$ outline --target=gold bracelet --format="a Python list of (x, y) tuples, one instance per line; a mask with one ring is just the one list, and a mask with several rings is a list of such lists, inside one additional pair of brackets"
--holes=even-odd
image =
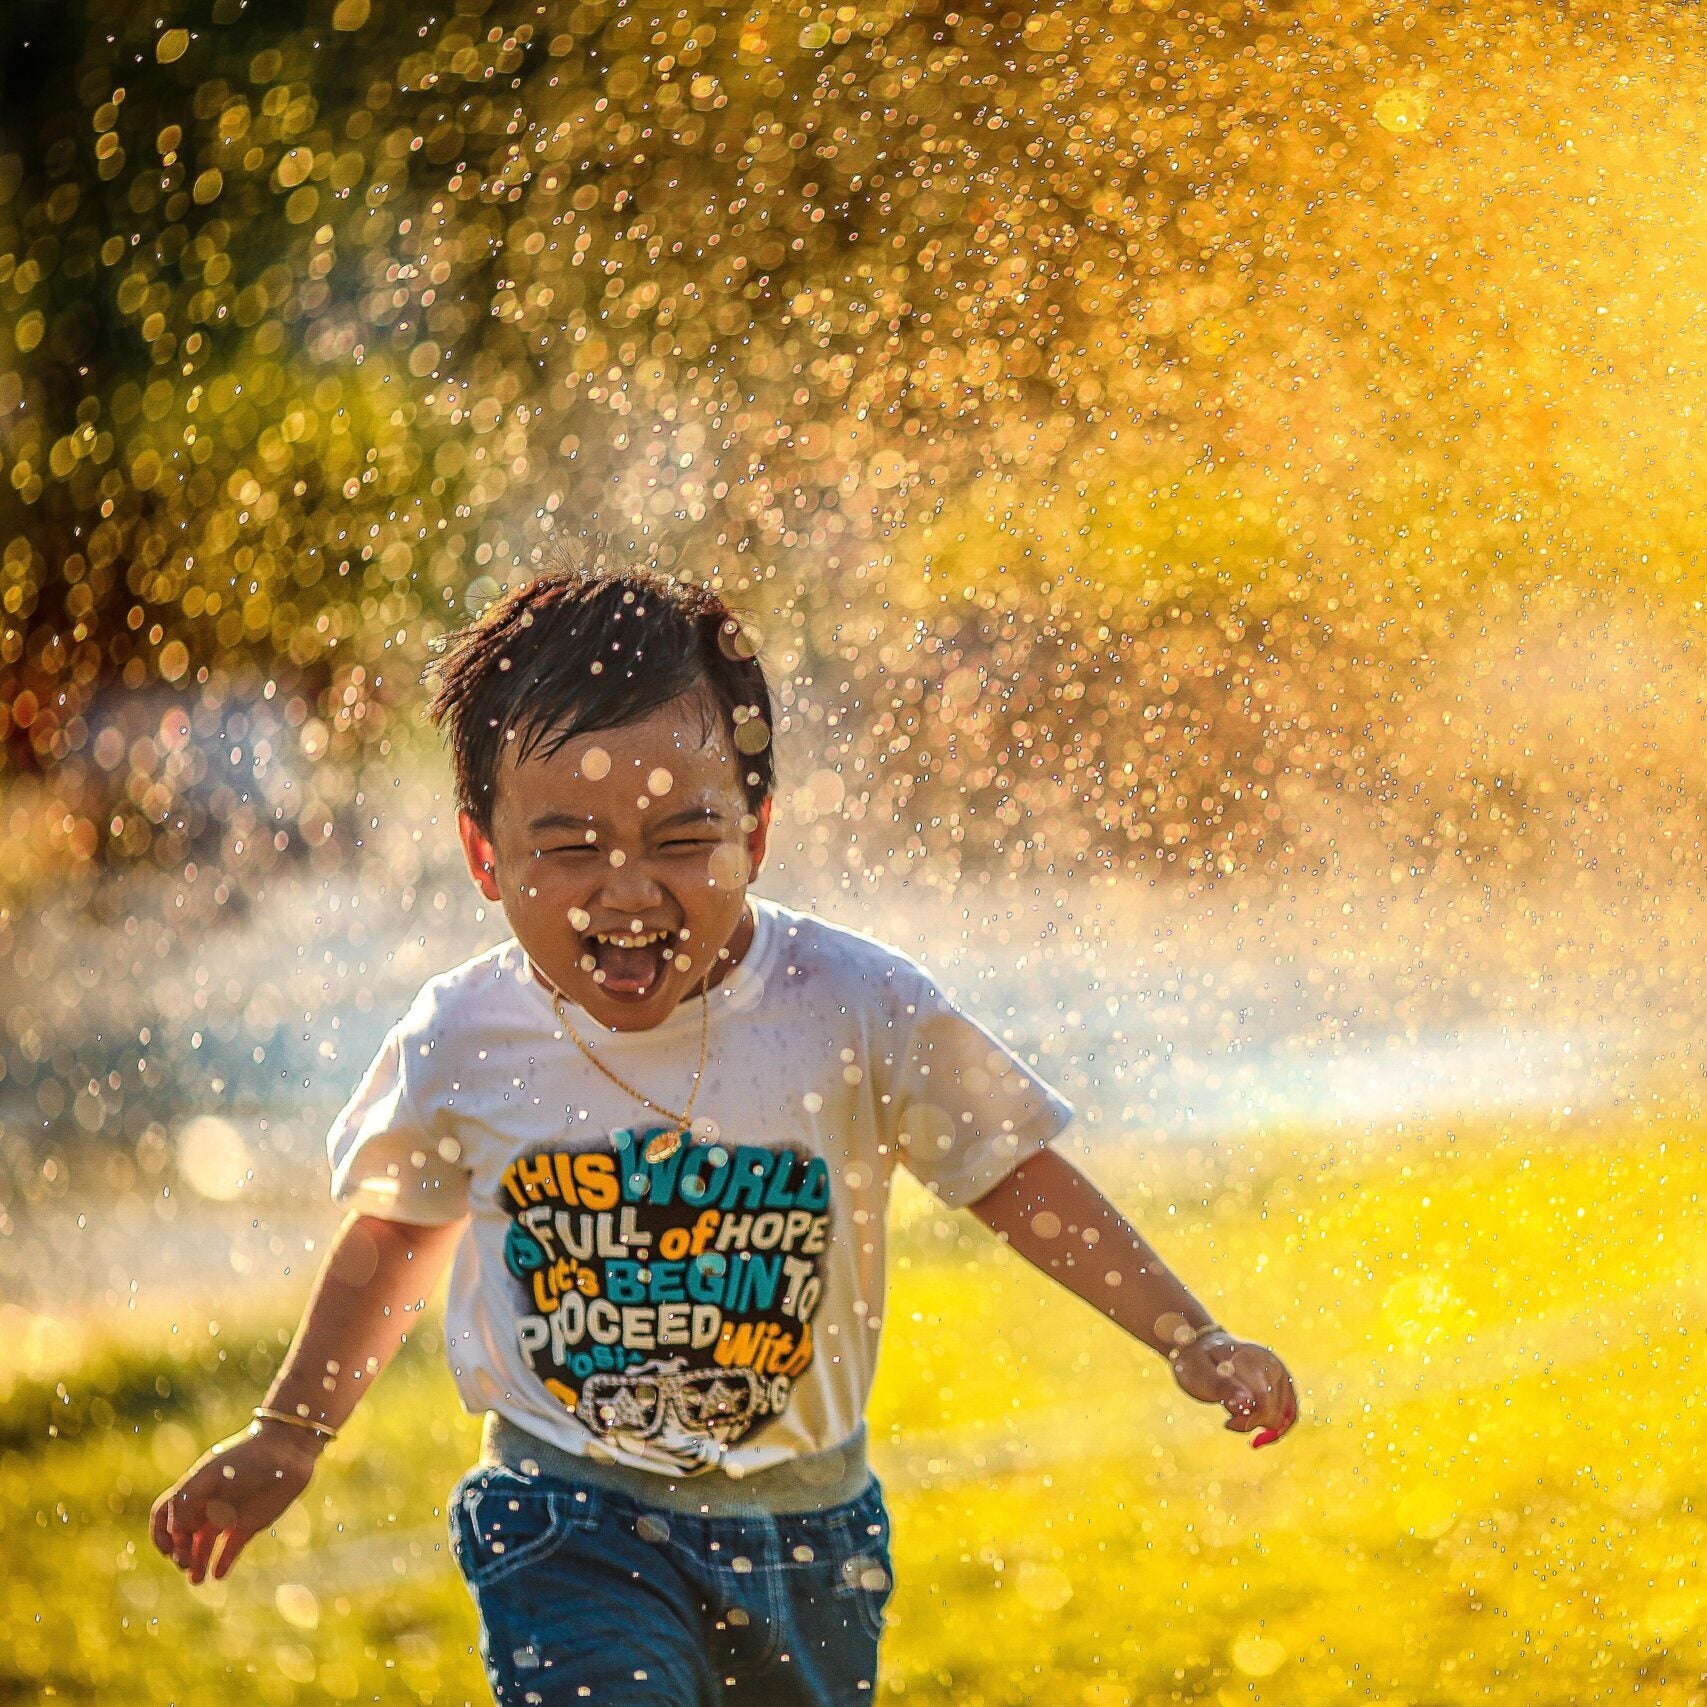
[(1170, 1360), (1204, 1340), (1215, 1336), (1234, 1337), (1218, 1324), (1211, 1322), (1200, 1328), (1193, 1328), (1187, 1323), (1182, 1323), (1181, 1327), (1174, 1330), (1171, 1336), (1171, 1343), (1164, 1353)]
[(337, 1429), (305, 1417), (263, 1406), (255, 1408), (252, 1414), (257, 1421), (268, 1420), (286, 1423), (311, 1431), (319, 1438), (329, 1441), (337, 1437)]

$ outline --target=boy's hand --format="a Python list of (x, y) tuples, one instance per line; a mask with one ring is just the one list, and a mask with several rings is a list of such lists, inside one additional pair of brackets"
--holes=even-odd
[(216, 1580), (224, 1578), (251, 1537), (272, 1525), (307, 1486), (317, 1460), (320, 1443), (305, 1430), (262, 1422), (216, 1444), (176, 1484), (160, 1496), (151, 1511), (151, 1536), (156, 1546), (197, 1585), (206, 1579), (216, 1543), (223, 1541), (211, 1571)]
[(1296, 1422), (1299, 1407), (1292, 1381), (1282, 1362), (1267, 1347), (1239, 1340), (1220, 1329), (1211, 1329), (1168, 1356), (1177, 1384), (1191, 1397), (1205, 1403), (1224, 1405), (1230, 1415), (1225, 1428), (1239, 1433), (1258, 1432), (1252, 1446), (1259, 1448), (1279, 1440)]

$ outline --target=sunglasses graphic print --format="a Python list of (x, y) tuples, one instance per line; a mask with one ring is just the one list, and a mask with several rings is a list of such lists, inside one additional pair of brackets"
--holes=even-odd
[(822, 1260), (830, 1238), (830, 1179), (824, 1159), (788, 1149), (686, 1139), (673, 1155), (655, 1163), (644, 1160), (645, 1145), (663, 1126), (616, 1130), (604, 1147), (536, 1152), (515, 1159), (502, 1177), (497, 1199), (510, 1217), (504, 1260), (517, 1292), (517, 1344), (535, 1377), (556, 1401), (599, 1438), (687, 1473), (715, 1464), (723, 1451), (784, 1410), (815, 1354), (812, 1321), (823, 1295)]

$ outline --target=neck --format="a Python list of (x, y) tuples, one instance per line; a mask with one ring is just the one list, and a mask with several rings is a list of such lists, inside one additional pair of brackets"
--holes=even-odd
[(751, 947), (756, 933), (756, 922), (752, 903), (749, 899), (744, 903), (741, 917), (725, 948), (726, 958), (720, 956), (715, 962), (711, 976), (706, 981), (705, 988), (713, 987), (721, 983), (744, 958)]

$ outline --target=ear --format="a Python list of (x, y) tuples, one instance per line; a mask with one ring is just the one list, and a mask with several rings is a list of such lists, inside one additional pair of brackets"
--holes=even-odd
[(749, 882), (756, 878), (763, 864), (766, 854), (772, 814), (772, 800), (768, 795), (761, 803), (756, 814), (757, 822), (753, 830), (749, 831), (747, 837), (749, 860)]
[(469, 872), (476, 885), (487, 900), (495, 902), (501, 901), (502, 897), (495, 869), (496, 860), (492, 842), (489, 836), (480, 829), (470, 813), (465, 810), (458, 813), (458, 829)]

